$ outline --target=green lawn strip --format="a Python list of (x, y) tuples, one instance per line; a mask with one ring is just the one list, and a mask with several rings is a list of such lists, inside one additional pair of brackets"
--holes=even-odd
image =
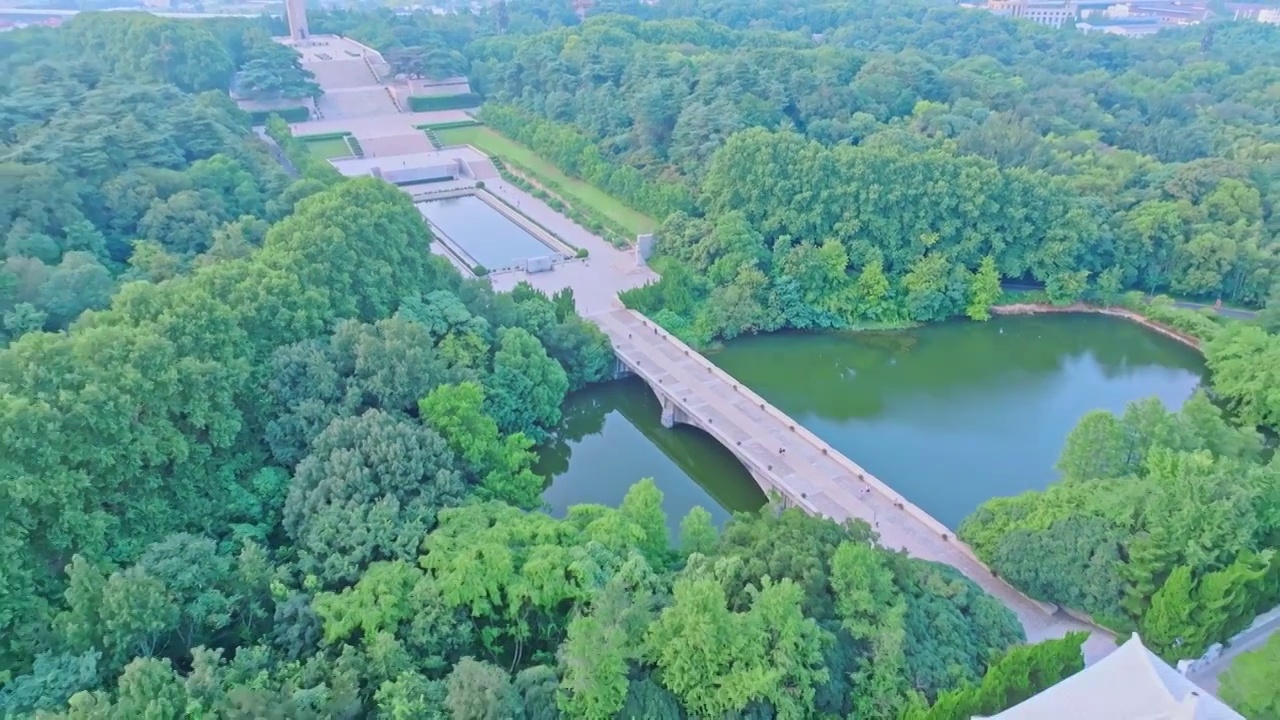
[(343, 137), (310, 140), (305, 138), (301, 138), (313, 156), (324, 159), (347, 157), (351, 156), (351, 150)]
[(632, 235), (651, 232), (658, 226), (654, 219), (628, 207), (593, 185), (566, 175), (555, 166), (524, 146), (484, 126), (436, 129), (436, 134), (444, 145), (470, 144), (489, 154), (507, 158), (533, 173), (534, 179), (568, 195), (566, 200), (580, 202), (627, 229)]

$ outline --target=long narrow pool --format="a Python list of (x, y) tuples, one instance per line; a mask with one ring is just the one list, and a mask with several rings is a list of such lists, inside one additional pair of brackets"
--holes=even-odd
[(420, 213), (446, 236), (445, 241), (453, 244), (475, 262), (490, 270), (522, 265), (524, 260), (557, 254), (554, 250), (476, 195), (458, 197), (416, 203)]

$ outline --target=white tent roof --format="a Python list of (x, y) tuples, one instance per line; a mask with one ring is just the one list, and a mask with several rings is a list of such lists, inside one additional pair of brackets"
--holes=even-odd
[(1242, 716), (1192, 682), (1147, 649), (1136, 634), (1104, 659), (1017, 705), (993, 716), (990, 720), (1245, 720)]

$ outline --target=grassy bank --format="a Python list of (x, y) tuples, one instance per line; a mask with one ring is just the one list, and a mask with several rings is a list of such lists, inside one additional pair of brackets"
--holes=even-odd
[(306, 138), (301, 138), (313, 156), (324, 160), (335, 158), (349, 157), (352, 153), (344, 138), (325, 138), (310, 140)]
[(444, 145), (470, 144), (488, 154), (509, 159), (534, 175), (533, 179), (553, 191), (565, 195), (565, 200), (582, 204), (621, 226), (633, 235), (653, 231), (658, 224), (654, 219), (627, 207), (611, 196), (594, 186), (566, 175), (555, 166), (523, 145), (504, 136), (485, 126), (473, 126), (441, 129), (434, 131)]

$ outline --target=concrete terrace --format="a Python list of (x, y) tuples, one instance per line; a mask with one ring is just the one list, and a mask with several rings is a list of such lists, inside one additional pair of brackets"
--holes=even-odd
[(349, 131), (360, 143), (365, 155), (370, 157), (404, 155), (435, 150), (424, 132), (416, 128), (420, 125), (472, 120), (470, 116), (461, 111), (447, 111), (412, 113), (398, 113), (392, 109), (389, 114), (369, 116), (335, 118), (329, 117), (289, 125), (294, 137)]
[(664, 426), (681, 423), (700, 428), (731, 451), (745, 466), (765, 492), (777, 492), (788, 504), (839, 521), (858, 518), (875, 528), (884, 547), (953, 566), (1016, 613), (1030, 642), (1059, 637), (1076, 630), (1092, 633), (1084, 648), (1086, 662), (1097, 661), (1115, 649), (1114, 638), (1053, 608), (1027, 598), (988, 569), (946, 527), (692, 349), (637, 312), (613, 308), (590, 316), (610, 338), (620, 362), (649, 385), (662, 403)]
[(494, 177), (485, 180), (486, 190), (504, 199), (516, 207), (520, 213), (575, 247), (586, 249), (590, 257), (580, 261), (569, 261), (559, 265), (552, 272), (532, 273), (516, 272), (492, 276), (491, 283), (496, 290), (508, 291), (520, 282), (524, 282), (549, 295), (566, 288), (573, 289), (577, 310), (584, 316), (606, 311), (616, 305), (618, 293), (656, 281), (659, 277), (652, 270), (638, 261), (633, 250), (621, 250), (557, 212), (537, 198), (500, 179), (494, 171)]
[[(413, 151), (401, 154), (385, 155), (371, 155), (366, 148), (366, 155), (362, 158), (350, 158), (330, 160), (331, 164), (345, 176), (352, 177), (375, 174), (375, 169), (389, 180), (398, 184), (405, 184), (395, 180), (392, 174), (412, 171), (416, 169), (445, 168), (455, 168), (461, 162), (469, 167), (475, 162), (487, 162), (487, 158), (469, 147), (458, 147), (439, 150)], [(455, 170), (437, 177), (449, 175), (458, 176), (462, 175)]]

